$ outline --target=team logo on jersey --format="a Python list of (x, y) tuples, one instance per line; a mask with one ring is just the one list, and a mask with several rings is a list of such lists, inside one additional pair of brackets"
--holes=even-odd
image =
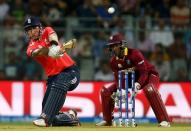
[(140, 65), (144, 63), (144, 60), (143, 60), (138, 63)]

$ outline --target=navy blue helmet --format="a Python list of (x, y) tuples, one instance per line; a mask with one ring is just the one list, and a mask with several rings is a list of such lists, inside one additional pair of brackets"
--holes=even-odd
[(36, 27), (37, 26), (41, 27), (41, 23), (39, 18), (37, 17), (29, 17), (25, 19), (24, 25), (24, 29), (25, 31), (30, 28), (32, 27)]

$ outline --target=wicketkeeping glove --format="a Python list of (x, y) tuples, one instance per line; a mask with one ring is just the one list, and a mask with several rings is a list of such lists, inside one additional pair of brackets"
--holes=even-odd
[(134, 87), (135, 85), (135, 96), (141, 88), (141, 85), (137, 82), (136, 81)]
[[(112, 93), (111, 97), (114, 101), (115, 102), (115, 106), (119, 106), (119, 99), (120, 93), (118, 89), (117, 92), (113, 92), (113, 95)], [(124, 89), (122, 89), (122, 103), (125, 103), (126, 99), (126, 93)]]
[[(118, 89), (117, 92), (113, 92), (113, 95), (112, 93), (111, 97), (114, 101), (115, 102), (115, 106), (118, 107), (119, 105), (119, 99), (120, 93)], [(129, 100), (130, 99), (131, 102), (132, 97), (137, 95), (138, 91), (140, 90), (141, 86), (138, 82), (135, 82), (135, 86), (134, 84), (135, 88), (134, 92), (131, 93), (134, 93), (130, 96)], [(123, 88), (122, 90), (122, 103), (125, 103), (126, 101), (126, 92)]]

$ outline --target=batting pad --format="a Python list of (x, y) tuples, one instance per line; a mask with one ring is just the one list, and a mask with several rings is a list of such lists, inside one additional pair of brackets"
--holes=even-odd
[(149, 101), (150, 104), (159, 123), (163, 121), (169, 121), (169, 119), (165, 106), (159, 93), (157, 89), (151, 84), (148, 85), (144, 88), (143, 89), (148, 101)]
[(66, 91), (63, 90), (58, 88), (51, 88), (50, 92), (44, 107), (42, 113), (44, 116), (45, 114), (45, 119), (47, 120), (48, 124), (51, 124), (55, 116), (59, 111), (63, 105), (65, 101), (66, 95)]

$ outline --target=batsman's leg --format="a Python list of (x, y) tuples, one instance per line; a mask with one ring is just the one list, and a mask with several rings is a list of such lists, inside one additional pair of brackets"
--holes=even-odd
[(34, 121), (33, 122), (34, 125), (38, 126), (42, 126), (42, 127), (46, 126), (50, 126), (52, 123), (54, 117), (63, 105), (65, 100), (66, 95), (66, 91), (63, 90), (58, 87), (55, 88), (53, 83), (53, 86), (49, 87), (46, 88), (49, 89), (50, 89), (49, 96), (48, 94), (47, 99), (43, 99), (46, 100), (46, 103), (44, 103), (44, 108), (43, 106), (42, 112), (40, 118)]
[(48, 84), (51, 84), (48, 80), (47, 84), (46, 88), (47, 86), (45, 94), (43, 98), (42, 105), (42, 111), (46, 103), (48, 97), (51, 89), (51, 85)]
[(47, 99), (47, 101), (42, 111), (41, 117), (45, 119), (47, 124), (50, 125), (52, 122), (54, 117), (59, 111), (63, 105), (65, 101), (67, 91), (66, 91), (62, 89), (58, 87), (60, 86), (55, 86), (55, 84), (53, 84), (51, 88), (50, 93)]
[[(43, 105), (44, 105), (41, 116), (45, 121), (46, 125), (47, 126), (51, 125), (56, 115), (62, 107), (65, 101), (66, 95), (68, 90), (72, 90), (77, 87), (77, 86), (79, 83), (80, 74), (79, 76), (79, 70), (75, 69), (72, 68), (72, 69), (65, 70), (65, 71), (56, 76), (52, 77), (50, 81), (51, 81), (47, 88), (50, 89), (46, 99), (43, 100)], [(38, 126), (44, 125), (34, 121), (33, 123)]]

